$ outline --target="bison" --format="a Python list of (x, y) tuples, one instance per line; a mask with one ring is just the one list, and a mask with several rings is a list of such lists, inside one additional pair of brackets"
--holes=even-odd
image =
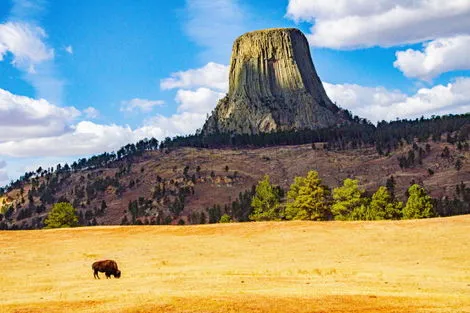
[(103, 260), (95, 262), (92, 264), (92, 268), (94, 272), (94, 279), (98, 278), (99, 280), (98, 272), (104, 272), (107, 278), (108, 278), (112, 275), (116, 278), (120, 278), (121, 274), (121, 272), (118, 268), (117, 263), (113, 260)]

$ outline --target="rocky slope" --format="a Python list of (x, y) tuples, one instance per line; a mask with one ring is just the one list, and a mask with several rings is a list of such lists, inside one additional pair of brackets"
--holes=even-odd
[(207, 134), (219, 132), (225, 133), (250, 134), (280, 130), (321, 128), (343, 123), (347, 120), (345, 114), (329, 99), (315, 70), (310, 54), (308, 43), (304, 35), (298, 29), (290, 28), (281, 28), (256, 31), (247, 33), (236, 39), (233, 45), (229, 77), (229, 92), (219, 103), (204, 126), (203, 133)]

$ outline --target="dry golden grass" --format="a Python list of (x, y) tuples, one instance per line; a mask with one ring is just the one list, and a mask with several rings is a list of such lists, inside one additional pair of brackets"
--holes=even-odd
[[(30, 231), (0, 232), (0, 312), (7, 312), (245, 312), (470, 312), (470, 215), (450, 218), (391, 222), (312, 222), (254, 223), (190, 226), (103, 227)], [(104, 258), (116, 259), (123, 273), (121, 279), (93, 279), (91, 262)]]

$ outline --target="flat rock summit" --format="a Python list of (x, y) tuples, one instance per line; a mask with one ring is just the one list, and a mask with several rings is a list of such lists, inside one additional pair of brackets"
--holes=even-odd
[(273, 28), (246, 33), (236, 39), (233, 45), (229, 76), (229, 93), (221, 99), (202, 129), (203, 134), (223, 133), (246, 134), (255, 134), (265, 132), (299, 129), (313, 129), (327, 127), (345, 123), (349, 120), (344, 111), (340, 109), (329, 99), (315, 70), (311, 56), (307, 40), (300, 30), (293, 28)]

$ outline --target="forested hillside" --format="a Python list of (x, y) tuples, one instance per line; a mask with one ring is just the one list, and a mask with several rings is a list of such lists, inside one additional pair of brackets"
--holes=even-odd
[(168, 139), (160, 142), (153, 138), (126, 145), (117, 151), (80, 159), (72, 164), (58, 165), (54, 168), (39, 168), (0, 190), (0, 225), (1, 229), (41, 228), (52, 205), (58, 202), (69, 202), (76, 208), (80, 225), (115, 224), (194, 224), (219, 222), (224, 215), (225, 220), (247, 221), (253, 212), (252, 201), (256, 184), (268, 174), (272, 183), (282, 190), (282, 201), (287, 201), (287, 192), (296, 177), (306, 176), (309, 171), (316, 170), (323, 182), (331, 190), (341, 185), (346, 178), (356, 179), (365, 196), (370, 197), (382, 186), (386, 186), (398, 201), (406, 201), (408, 187), (418, 183), (433, 199), (433, 213), (441, 216), (468, 213), (470, 199), (470, 154), (469, 150), (470, 114), (409, 121), (382, 122), (375, 126), (356, 117), (356, 124), (341, 128), (273, 133), (253, 136), (217, 134), (209, 136), (198, 135)]

